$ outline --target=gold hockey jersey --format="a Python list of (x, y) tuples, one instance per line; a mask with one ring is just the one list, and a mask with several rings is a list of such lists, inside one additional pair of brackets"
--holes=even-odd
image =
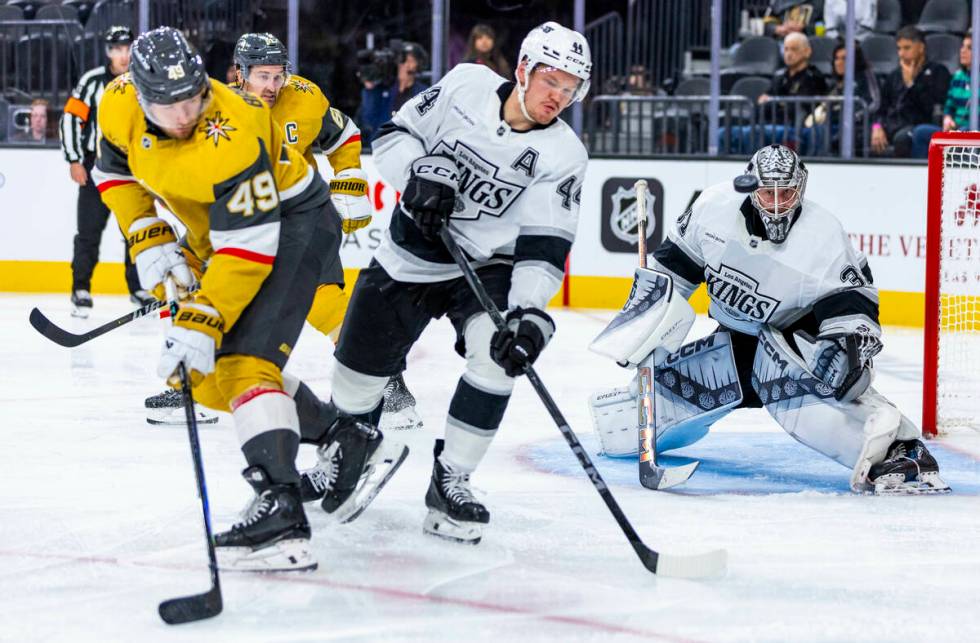
[(315, 166), (314, 148), (318, 147), (326, 156), (335, 174), (347, 168), (360, 168), (361, 141), (359, 129), (349, 117), (339, 110), (330, 106), (330, 102), (316, 84), (298, 75), (291, 75), (281, 90), (272, 111), (273, 117), (282, 128), (285, 141), (299, 150), (307, 162)]
[(145, 119), (128, 73), (107, 84), (97, 115), (101, 134), (93, 177), (104, 202), (114, 213), (124, 233), (137, 218), (156, 216), (154, 199), (159, 199), (187, 227), (186, 242), (195, 255), (209, 262), (197, 298), (215, 307), (223, 317), (226, 331), (231, 329), (271, 271), (278, 247), (280, 220), (292, 209), (314, 208), (330, 199), (325, 183), (297, 150), (285, 143), (282, 130), (275, 122), (268, 107), (256, 97), (211, 79), (212, 97), (194, 134), (187, 140), (172, 140)]

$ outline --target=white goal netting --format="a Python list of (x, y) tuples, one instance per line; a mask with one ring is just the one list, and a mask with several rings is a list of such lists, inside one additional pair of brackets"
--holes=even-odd
[(938, 352), (936, 419), (939, 432), (965, 426), (980, 429), (980, 145), (949, 145), (944, 148), (938, 285), (939, 289)]

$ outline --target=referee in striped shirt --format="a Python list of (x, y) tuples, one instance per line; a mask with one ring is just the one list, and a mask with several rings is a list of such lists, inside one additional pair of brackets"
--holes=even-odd
[[(111, 212), (101, 200), (98, 190), (89, 175), (95, 162), (97, 135), (97, 107), (105, 87), (112, 79), (128, 70), (133, 33), (127, 26), (113, 26), (107, 30), (104, 39), (108, 64), (91, 69), (83, 75), (66, 103), (60, 125), (60, 137), (64, 155), (69, 164), (70, 176), (79, 186), (77, 205), (77, 233), (74, 238), (74, 248), (72, 264), (73, 281), (71, 298), (74, 316), (87, 317), (92, 308), (91, 285), (92, 274), (98, 261), (100, 241)], [(128, 252), (124, 251), (126, 280), (133, 302), (143, 305), (152, 301), (152, 297), (140, 288), (137, 272), (130, 260)]]

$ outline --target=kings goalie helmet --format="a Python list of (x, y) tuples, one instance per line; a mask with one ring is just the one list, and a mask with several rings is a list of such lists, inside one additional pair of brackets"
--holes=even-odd
[(572, 103), (583, 100), (589, 91), (592, 64), (589, 44), (584, 36), (553, 21), (542, 23), (530, 31), (521, 44), (518, 59), (518, 65), (527, 59), (526, 73), (523, 84), (518, 78), (518, 90), (522, 110), (524, 110), (524, 94), (530, 79), (530, 72), (539, 64), (544, 65), (570, 73), (581, 81), (572, 98)]
[(770, 241), (779, 245), (785, 241), (794, 222), (799, 215), (799, 209), (802, 204), (807, 180), (808, 172), (804, 164), (794, 151), (784, 145), (770, 144), (757, 150), (746, 167), (745, 174), (755, 178), (757, 182), (757, 188), (749, 194), (752, 205), (762, 221)]

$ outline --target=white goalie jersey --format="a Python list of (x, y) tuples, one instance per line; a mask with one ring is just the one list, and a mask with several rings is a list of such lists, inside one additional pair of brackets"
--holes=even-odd
[[(544, 307), (560, 287), (566, 258), (576, 233), (581, 189), (587, 164), (587, 152), (575, 133), (561, 119), (525, 132), (513, 131), (503, 119), (503, 104), (515, 86), (483, 65), (460, 64), (448, 73), (438, 84), (407, 102), (381, 130), (372, 147), (376, 164), (383, 178), (399, 191), (404, 190), (413, 160), (429, 154), (444, 154), (455, 159), (460, 175), (456, 206), (450, 220), (453, 234), (477, 267), (498, 263), (514, 264), (508, 307)], [(425, 240), (408, 214), (398, 207), (374, 257), (395, 280), (409, 282), (436, 282), (461, 277), (461, 273), (441, 241)]]
[(736, 192), (730, 181), (708, 188), (676, 222), (655, 252), (652, 267), (672, 275), (676, 287), (684, 297), (689, 297), (701, 282), (705, 282), (710, 300), (709, 315), (724, 326), (739, 332), (754, 335), (766, 324), (782, 330), (801, 322), (809, 322), (810, 332), (827, 333), (849, 333), (862, 326), (875, 335), (881, 335), (878, 320), (878, 296), (866, 258), (854, 249), (840, 223), (832, 213), (814, 202), (804, 199), (801, 212), (784, 242), (777, 245), (766, 239), (764, 230), (747, 196)]

